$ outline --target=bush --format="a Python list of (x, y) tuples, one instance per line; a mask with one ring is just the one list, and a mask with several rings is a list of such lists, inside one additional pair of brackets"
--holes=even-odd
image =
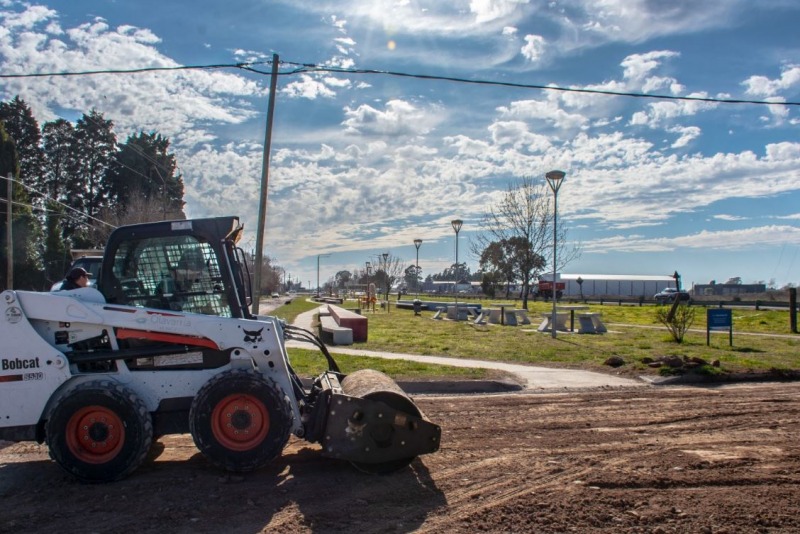
[(669, 311), (663, 308), (656, 309), (656, 319), (667, 327), (674, 341), (678, 343), (682, 343), (686, 333), (693, 323), (695, 318), (695, 309), (685, 304), (679, 304), (676, 306), (671, 307)]

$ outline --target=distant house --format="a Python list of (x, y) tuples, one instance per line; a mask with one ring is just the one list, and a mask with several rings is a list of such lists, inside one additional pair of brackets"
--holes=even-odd
[(727, 283), (719, 284), (712, 282), (708, 284), (695, 284), (693, 288), (695, 295), (706, 296), (733, 296), (751, 293), (761, 293), (766, 292), (766, 284), (759, 283), (755, 284)]
[[(556, 282), (559, 290), (563, 282), (562, 297), (599, 297), (603, 296), (614, 297), (642, 297), (650, 300), (654, 295), (665, 288), (677, 286), (673, 276), (665, 275), (622, 275), (600, 274), (558, 274)], [(539, 281), (548, 283), (552, 282), (552, 274), (540, 276)], [(578, 283), (579, 278), (582, 283)]]

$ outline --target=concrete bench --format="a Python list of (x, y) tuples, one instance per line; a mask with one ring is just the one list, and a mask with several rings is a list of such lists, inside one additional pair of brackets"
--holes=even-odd
[(354, 342), (366, 342), (368, 337), (368, 318), (352, 311), (347, 310), (341, 307), (330, 304), (327, 307), (331, 317), (333, 318), (338, 326), (345, 327), (352, 330), (352, 338)]
[(477, 317), (477, 313), (476, 308), (464, 305), (459, 304), (458, 306), (447, 306), (447, 318), (451, 320), (460, 321), (466, 321), (469, 316)]
[(332, 345), (353, 345), (353, 330), (349, 328), (340, 326), (338, 325), (333, 317), (329, 315), (320, 315), (321, 331), (328, 336)]
[(518, 323), (519, 324), (527, 325), (532, 323), (531, 322), (527, 313), (527, 310), (523, 309), (512, 310)]
[(501, 324), (501, 309), (491, 308), (487, 310), (489, 315), (488, 316), (488, 322), (491, 324)]
[[(567, 322), (570, 316), (569, 313), (556, 313), (556, 331), (568, 331)], [(542, 322), (538, 328), (538, 331), (542, 332), (547, 331), (551, 331), (552, 325), (551, 326), (552, 317), (552, 313), (540, 313), (543, 319)]]
[(578, 315), (579, 325), (579, 333), (584, 334), (588, 333), (592, 334), (597, 333), (604, 333), (608, 331), (602, 322), (600, 313), (581, 313)]

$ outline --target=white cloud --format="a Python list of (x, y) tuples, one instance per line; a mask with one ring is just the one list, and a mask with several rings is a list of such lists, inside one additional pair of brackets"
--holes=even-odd
[(540, 61), (546, 50), (547, 45), (545, 39), (539, 35), (526, 35), (524, 39), (526, 43), (520, 50), (521, 54), (529, 61), (533, 63)]
[(554, 126), (558, 128), (577, 128), (583, 125), (587, 122), (587, 118), (583, 115), (574, 113), (570, 113), (560, 108), (557, 100), (550, 99), (545, 101), (537, 100), (532, 100), (514, 101), (508, 106), (502, 106), (497, 109), (499, 111), (502, 118), (515, 119), (543, 120), (548, 121)]
[(317, 80), (306, 74), (301, 74), (299, 80), (290, 82), (279, 92), (291, 98), (304, 98), (310, 100), (314, 100), (319, 97), (326, 98), (333, 98), (337, 94), (324, 83)]
[(724, 214), (717, 214), (712, 216), (712, 218), (720, 220), (733, 222), (747, 220), (750, 218), (748, 217), (740, 216), (736, 215)]
[(475, 19), (477, 23), (484, 23), (504, 18), (510, 15), (521, 5), (529, 3), (529, 0), (470, 0), (470, 11), (475, 14)]
[[(18, 94), (28, 103), (39, 121), (52, 120), (58, 116), (56, 109), (87, 111), (93, 107), (114, 121), (118, 136), (124, 138), (135, 129), (156, 130), (167, 136), (178, 136), (191, 129), (200, 129), (210, 123), (240, 123), (254, 115), (252, 106), (234, 98), (264, 95), (263, 90), (255, 83), (240, 76), (219, 71), (177, 71), (139, 74), (134, 77), (126, 74), (6, 80), (0, 90), (1, 98), (10, 98)], [(102, 18), (57, 32), (52, 19), (56, 14), (39, 6), (28, 6), (21, 14), (2, 13), (3, 27), (8, 33), (0, 42), (0, 56), (5, 73), (54, 72), (177, 66), (175, 61), (159, 52), (155, 47), (161, 40), (149, 30), (126, 25), (113, 30)]]
[(633, 54), (626, 57), (620, 64), (624, 68), (623, 77), (633, 83), (644, 83), (650, 73), (662, 64), (662, 60), (667, 59), (675, 58), (681, 55), (677, 52), (666, 50), (653, 51), (642, 54)]
[(604, 253), (609, 251), (624, 252), (671, 252), (677, 249), (692, 249), (728, 251), (755, 249), (763, 249), (770, 246), (782, 246), (786, 244), (800, 245), (800, 227), (771, 225), (744, 229), (725, 231), (703, 231), (690, 235), (656, 238), (640, 236), (620, 235), (608, 238), (599, 239), (583, 244), (583, 251), (593, 253)]
[(440, 120), (440, 112), (434, 107), (422, 108), (402, 100), (392, 100), (386, 103), (384, 111), (377, 109), (367, 104), (363, 104), (355, 108), (345, 107), (345, 114), (346, 118), (343, 122), (347, 133), (354, 134), (388, 136), (424, 135), (430, 132)]
[(681, 148), (686, 146), (700, 135), (701, 131), (699, 127), (693, 126), (686, 127), (676, 126), (677, 127), (667, 128), (668, 132), (676, 133), (680, 134), (679, 138), (671, 144), (671, 148)]
[(774, 96), (778, 93), (786, 90), (800, 84), (800, 65), (790, 65), (783, 68), (780, 78), (776, 79), (770, 79), (764, 76), (756, 75), (750, 77), (742, 83), (746, 88), (746, 94), (762, 97), (767, 97)]

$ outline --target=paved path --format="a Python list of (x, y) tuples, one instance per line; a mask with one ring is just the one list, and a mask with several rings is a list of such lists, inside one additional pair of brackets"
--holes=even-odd
[[(481, 368), (494, 369), (507, 372), (517, 376), (526, 390), (544, 390), (586, 388), (647, 386), (646, 382), (599, 373), (579, 370), (554, 368), (439, 356), (429, 356), (372, 351), (337, 346), (328, 348), (332, 353), (339, 354), (356, 355), (392, 359), (399, 359), (459, 367)], [(311, 330), (315, 309), (301, 314), (294, 321), (292, 325)], [(291, 341), (287, 346), (306, 347), (309, 345)]]

